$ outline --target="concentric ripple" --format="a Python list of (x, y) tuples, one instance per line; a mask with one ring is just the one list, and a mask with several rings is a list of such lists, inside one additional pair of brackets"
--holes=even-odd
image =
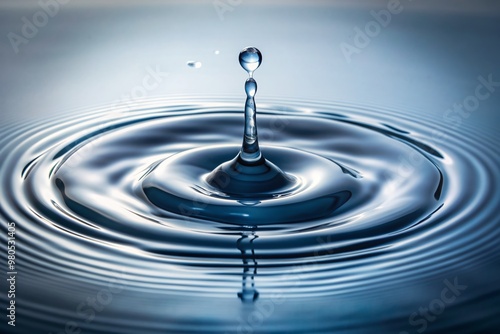
[[(260, 105), (258, 118), (261, 150), (266, 157), (295, 179), (294, 186), (279, 194), (257, 200), (220, 193), (207, 182), (206, 177), (219, 164), (234, 157), (239, 149), (243, 119), (239, 100), (171, 99), (145, 102), (133, 110), (119, 108), (88, 111), (64, 119), (21, 125), (4, 132), (1, 174), (6, 204), (1, 210), (6, 219), (17, 222), (24, 236), (25, 269), (33, 279), (62, 279), (69, 275), (82, 281), (106, 280), (110, 276), (106, 269), (128, 267), (129, 288), (163, 293), (251, 300), (269, 295), (278, 289), (289, 298), (368, 293), (375, 286), (382, 289), (394, 283), (435, 277), (455, 266), (473, 266), (492, 257), (498, 230), (493, 222), (498, 199), (494, 194), (498, 154), (491, 139), (476, 131), (474, 140), (434, 127), (432, 121), (394, 111), (348, 105), (268, 100)], [(298, 266), (304, 278), (299, 285), (284, 275)]]

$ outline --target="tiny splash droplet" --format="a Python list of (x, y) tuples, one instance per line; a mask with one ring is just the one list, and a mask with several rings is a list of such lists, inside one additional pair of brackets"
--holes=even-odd
[(198, 61), (188, 61), (187, 64), (189, 67), (196, 68), (200, 68), (202, 67), (202, 63)]

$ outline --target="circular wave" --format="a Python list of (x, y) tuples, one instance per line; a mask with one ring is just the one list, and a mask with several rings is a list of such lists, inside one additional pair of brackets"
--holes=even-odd
[[(391, 110), (332, 103), (290, 102), (285, 105), (272, 100), (259, 104), (258, 122), (262, 151), (272, 161), (304, 182), (287, 196), (256, 202), (220, 198), (202, 188), (189, 187), (199, 181), (192, 175), (204, 175), (219, 163), (236, 154), (240, 143), (243, 118), (239, 101), (219, 100), (151, 100), (135, 110), (104, 108), (61, 119), (19, 125), (5, 130), (1, 154), (3, 161), (0, 174), (6, 198), (1, 212), (7, 220), (18, 222), (23, 234), (26, 272), (34, 279), (64, 280), (67, 275), (84, 282), (109, 280), (109, 269), (127, 268), (130, 288), (194, 296), (205, 295), (220, 298), (238, 297), (253, 300), (280, 288), (288, 298), (312, 298), (317, 296), (367, 294), (375, 287), (384, 290), (396, 282), (414, 281), (438, 276), (453, 267), (472, 267), (495, 256), (498, 229), (495, 221), (498, 199), (495, 195), (498, 154), (493, 139), (475, 129), (474, 138), (435, 127), (433, 121)], [(149, 191), (154, 187), (179, 191), (184, 202)], [(319, 193), (338, 196), (315, 206), (302, 205)], [(304, 278), (298, 283), (285, 274), (298, 269)], [(184, 159), (178, 170), (167, 168), (171, 159)], [(183, 202), (191, 212), (178, 209)], [(190, 162), (199, 171), (189, 170)], [(221, 159), (212, 160), (221, 151)], [(266, 205), (275, 208), (266, 212)]]

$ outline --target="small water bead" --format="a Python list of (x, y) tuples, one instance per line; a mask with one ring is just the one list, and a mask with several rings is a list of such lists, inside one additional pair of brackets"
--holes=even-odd
[(248, 72), (250, 76), (252, 76), (254, 71), (261, 65), (262, 59), (262, 55), (260, 51), (256, 48), (254, 47), (246, 47), (240, 52), (239, 57), (239, 61), (241, 66)]
[(245, 83), (245, 90), (248, 97), (254, 97), (256, 93), (257, 89), (257, 84), (256, 82), (253, 78), (249, 78)]
[(198, 61), (188, 61), (187, 64), (189, 67), (196, 68), (200, 68), (202, 67), (202, 63)]

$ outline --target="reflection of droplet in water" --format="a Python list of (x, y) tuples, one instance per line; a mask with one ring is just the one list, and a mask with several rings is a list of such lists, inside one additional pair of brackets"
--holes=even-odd
[(254, 47), (247, 47), (241, 51), (239, 57), (239, 61), (241, 66), (248, 72), (250, 76), (252, 76), (254, 71), (259, 67), (262, 61), (262, 55), (260, 51), (256, 48)]
[(243, 265), (242, 282), (241, 291), (237, 293), (237, 294), (241, 301), (246, 302), (252, 302), (256, 301), (259, 296), (259, 292), (257, 290), (255, 286), (255, 277), (257, 274), (257, 270), (258, 264), (256, 260), (256, 256), (253, 241), (259, 237), (253, 233), (242, 233), (241, 237), (237, 241), (237, 248), (241, 253)]
[(200, 68), (202, 67), (202, 63), (198, 61), (188, 61), (187, 64), (189, 67), (196, 68)]

